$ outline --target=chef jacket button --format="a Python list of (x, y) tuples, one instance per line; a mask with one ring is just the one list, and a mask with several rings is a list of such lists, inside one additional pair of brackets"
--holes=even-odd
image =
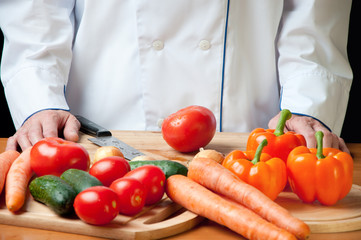
[(158, 119), (157, 124), (159, 128), (162, 128), (162, 124), (164, 120), (165, 119)]
[(164, 47), (164, 43), (160, 40), (155, 40), (152, 45), (155, 50), (162, 50)]
[(208, 50), (211, 46), (210, 42), (207, 40), (201, 40), (199, 43), (199, 48), (203, 50)]

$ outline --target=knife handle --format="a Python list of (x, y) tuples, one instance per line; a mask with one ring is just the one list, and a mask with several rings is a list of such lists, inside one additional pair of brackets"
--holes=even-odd
[(82, 116), (78, 115), (76, 115), (77, 120), (81, 123), (81, 127), (80, 130), (85, 133), (87, 134), (94, 135), (98, 137), (105, 136), (112, 136), (111, 132), (105, 128), (97, 124)]

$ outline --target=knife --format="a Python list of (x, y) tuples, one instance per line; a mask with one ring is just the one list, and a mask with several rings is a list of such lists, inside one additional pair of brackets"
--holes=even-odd
[(123, 142), (117, 138), (112, 136), (111, 132), (105, 128), (97, 124), (82, 116), (78, 115), (76, 115), (76, 117), (81, 124), (81, 126), (80, 130), (84, 133), (95, 136), (95, 138), (88, 138), (88, 140), (95, 144), (99, 146), (114, 146), (120, 149), (126, 159), (129, 160), (133, 159), (134, 157), (143, 155), (145, 154)]

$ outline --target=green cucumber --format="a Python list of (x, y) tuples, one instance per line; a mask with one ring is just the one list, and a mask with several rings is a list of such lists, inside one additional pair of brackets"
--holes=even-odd
[(187, 176), (188, 168), (182, 164), (174, 161), (168, 160), (141, 160), (137, 161), (130, 161), (129, 164), (132, 170), (138, 167), (146, 165), (154, 165), (160, 167), (163, 171), (166, 177), (167, 178), (171, 176), (171, 175), (180, 174), (186, 176)]
[(38, 177), (31, 181), (29, 186), (30, 192), (34, 199), (46, 205), (56, 213), (60, 215), (65, 215), (69, 214), (73, 212), (73, 203), (76, 196), (75, 190), (67, 183), (59, 177), (52, 175), (43, 175), (45, 176)]
[(103, 185), (98, 179), (87, 172), (82, 170), (76, 169), (69, 169), (65, 171), (64, 171), (60, 178), (67, 182), (69, 185), (73, 187), (77, 194), (86, 189), (93, 186), (101, 186)]

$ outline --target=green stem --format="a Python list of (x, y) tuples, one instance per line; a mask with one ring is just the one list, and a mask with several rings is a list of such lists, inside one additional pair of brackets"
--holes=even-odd
[(275, 130), (274, 133), (276, 136), (280, 136), (284, 134), (284, 128), (287, 120), (291, 118), (292, 117), (292, 113), (287, 109), (283, 109), (280, 114), (280, 116)]
[(258, 146), (253, 159), (251, 162), (254, 164), (257, 164), (260, 160), (261, 154), (263, 149), (268, 143), (267, 139), (264, 139)]
[(318, 159), (322, 159), (326, 157), (323, 154), (323, 137), (324, 135), (322, 131), (317, 131), (315, 134), (317, 145), (317, 151), (316, 155)]

